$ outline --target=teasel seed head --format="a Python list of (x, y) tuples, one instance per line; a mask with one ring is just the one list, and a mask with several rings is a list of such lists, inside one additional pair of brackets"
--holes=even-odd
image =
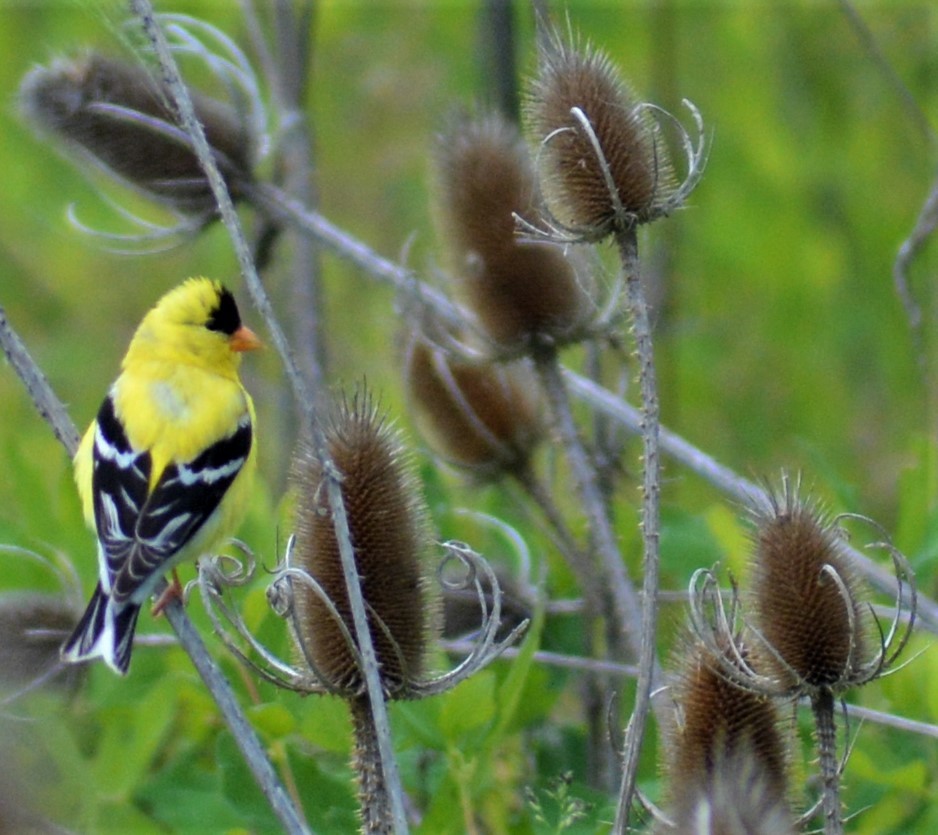
[(769, 491), (766, 502), (755, 510), (754, 551), (751, 582), (755, 625), (765, 644), (759, 655), (783, 685), (807, 695), (822, 687), (836, 692), (856, 683), (867, 661), (869, 641), (867, 614), (859, 582), (844, 550), (842, 536), (818, 503), (800, 498), (798, 482), (785, 477), (780, 492)]
[(739, 652), (745, 661), (746, 650), (739, 642), (723, 647), (723, 658), (714, 657), (713, 649), (690, 637), (684, 639), (678, 653), (678, 664), (674, 682), (675, 718), (666, 736), (667, 774), (672, 796), (673, 816), (679, 820), (687, 820), (700, 798), (712, 798), (718, 787), (730, 780), (730, 775), (722, 772), (744, 762), (752, 773), (752, 783), (760, 787), (759, 795), (765, 804), (785, 808), (787, 789), (786, 754), (775, 704), (769, 697), (739, 686), (728, 678), (723, 668), (726, 663), (736, 666), (735, 653)]
[(515, 217), (536, 218), (539, 195), (533, 168), (518, 131), (498, 115), (453, 119), (438, 141), (434, 156), (438, 196), (437, 201), (444, 241), (454, 255), (457, 292), (474, 314), (486, 337), (501, 349), (515, 350), (541, 338), (560, 343), (577, 337), (596, 311), (588, 284), (558, 245), (544, 241), (523, 240), (516, 235)]
[(482, 480), (524, 471), (537, 444), (543, 436), (544, 428), (540, 415), (538, 394), (529, 367), (521, 363), (481, 364), (459, 359), (418, 334), (409, 339), (404, 356), (404, 375), (408, 393), (428, 442), (437, 454), (449, 463)]
[(65, 667), (60, 663), (59, 649), (63, 641), (78, 623), (80, 613), (65, 595), (16, 592), (0, 595), (0, 689), (28, 688), (47, 683), (68, 688), (73, 686), (83, 677), (84, 667), (70, 665)]
[(529, 88), (524, 111), (532, 137), (539, 143), (537, 159), (549, 212), (561, 228), (580, 234), (585, 240), (597, 240), (659, 217), (673, 208), (672, 199), (679, 191), (666, 150), (647, 106), (638, 103), (608, 57), (588, 44), (568, 43), (556, 32), (541, 47), (538, 73)]
[[(78, 57), (58, 60), (47, 67), (37, 66), (25, 76), (19, 90), (20, 107), (27, 120), (38, 130), (61, 141), (158, 202), (187, 215), (209, 216), (215, 212), (215, 200), (188, 137), (178, 125), (170, 91), (142, 65), (90, 52)], [(194, 107), (233, 198), (240, 196), (244, 185), (250, 181), (255, 142), (245, 122), (231, 106), (191, 90)]]
[[(402, 440), (364, 388), (348, 399), (341, 399), (324, 425), (329, 455), (341, 475), (341, 488), (358, 572), (383, 686), (388, 695), (406, 695), (408, 686), (423, 676), (429, 644), (439, 625), (439, 602), (430, 589), (427, 558), (431, 543), (427, 511)], [(294, 469), (297, 492), (295, 563), (317, 582), (336, 609), (351, 636), (355, 633), (322, 464), (312, 450), (304, 446), (296, 456)], [(323, 600), (302, 583), (295, 583), (292, 622), (299, 650), (330, 688), (354, 696), (363, 692), (365, 678), (338, 622)]]
[(751, 751), (744, 749), (716, 761), (709, 785), (704, 788), (698, 786), (678, 787), (682, 795), (680, 806), (671, 814), (670, 825), (659, 826), (656, 830), (657, 834), (676, 833), (680, 835), (794, 835), (797, 831), (788, 804), (771, 785)]

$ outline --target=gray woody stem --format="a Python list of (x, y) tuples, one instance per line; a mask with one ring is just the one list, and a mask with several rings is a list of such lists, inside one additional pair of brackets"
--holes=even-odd
[(619, 235), (618, 241), (625, 279), (628, 310), (639, 363), (639, 382), (642, 405), (640, 429), (643, 443), (643, 500), (642, 517), (643, 557), (643, 594), (641, 614), (639, 668), (635, 702), (625, 741), (623, 769), (614, 833), (627, 832), (630, 808), (635, 791), (640, 752), (651, 702), (651, 693), (655, 678), (659, 572), (659, 496), (660, 492), (659, 425), (659, 409), (650, 320), (640, 279), (636, 232), (633, 227)]
[(326, 476), (327, 495), (332, 513), (357, 641), (363, 660), (365, 682), (377, 735), (382, 768), (389, 795), (396, 832), (407, 832), (400, 780), (392, 748), (387, 710), (379, 677), (377, 661), (364, 607), (340, 484), (342, 476), (331, 459), (323, 432), (314, 418), (313, 398), (306, 380), (297, 368), (292, 351), (281, 328), (253, 263), (251, 252), (223, 179), (219, 171), (201, 125), (196, 118), (189, 91), (181, 77), (174, 58), (149, 0), (131, 0), (131, 7), (155, 49), (164, 81), (170, 90), (178, 110), (181, 123), (189, 135), (195, 152), (211, 187), (222, 219), (236, 252), (243, 277), (254, 302), (264, 319), (283, 362), (297, 401), (307, 421), (314, 448)]
[[(402, 293), (416, 297), (445, 323), (458, 324), (465, 320), (461, 310), (436, 288), (420, 282), (410, 270), (382, 256), (317, 213), (311, 212), (272, 188), (252, 196), (258, 208), (292, 223), (318, 240), (336, 256), (356, 265), (370, 278), (389, 284)], [(676, 434), (662, 427), (659, 434), (660, 450), (730, 496), (744, 502), (749, 502), (765, 493), (756, 484), (740, 476)], [(614, 393), (566, 368), (563, 373), (572, 394), (602, 412), (629, 432), (641, 434), (642, 415), (638, 410)], [(863, 575), (884, 592), (894, 595), (897, 591), (896, 578), (858, 550), (848, 547), (848, 553)], [(917, 615), (919, 622), (938, 633), (938, 603), (919, 594)]]

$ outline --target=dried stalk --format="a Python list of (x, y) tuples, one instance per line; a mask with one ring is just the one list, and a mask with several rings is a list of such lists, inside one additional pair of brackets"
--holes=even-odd
[(131, 0), (131, 6), (156, 51), (164, 81), (172, 93), (183, 126), (192, 139), (194, 148), (214, 194), (222, 220), (229, 234), (251, 297), (264, 319), (276, 348), (280, 354), (318, 456), (326, 473), (326, 493), (332, 513), (358, 642), (362, 655), (367, 692), (375, 724), (384, 775), (390, 798), (396, 832), (406, 832), (402, 790), (391, 743), (386, 706), (378, 674), (376, 657), (364, 607), (341, 489), (341, 475), (330, 458), (322, 430), (313, 418), (313, 398), (305, 379), (296, 366), (292, 351), (280, 326), (252, 261), (250, 250), (226, 187), (193, 109), (191, 99), (149, 0)]
[(639, 381), (642, 404), (640, 429), (643, 445), (643, 502), (642, 515), (643, 561), (643, 591), (640, 632), (639, 673), (634, 707), (625, 742), (623, 769), (614, 832), (627, 831), (630, 810), (635, 791), (640, 752), (656, 674), (656, 645), (658, 610), (660, 510), (659, 409), (650, 320), (640, 280), (636, 230), (632, 226), (617, 237), (625, 276), (627, 305), (639, 363)]

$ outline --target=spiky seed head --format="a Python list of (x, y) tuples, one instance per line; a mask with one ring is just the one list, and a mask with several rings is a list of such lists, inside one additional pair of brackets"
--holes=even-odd
[(536, 181), (526, 147), (517, 129), (497, 113), (472, 116), (462, 113), (451, 117), (438, 138), (434, 151), (434, 162), (437, 208), (443, 238), (459, 259), (464, 260), (475, 252), (486, 259), (516, 244), (514, 212), (532, 220), (537, 197)]
[(55, 668), (60, 668), (60, 672), (48, 681), (53, 685), (71, 687), (81, 678), (84, 667), (69, 665), (62, 667), (59, 660), (59, 649), (63, 641), (77, 625), (80, 613), (64, 596), (38, 593), (10, 593), (0, 596), (0, 689), (21, 687), (42, 678)]
[(489, 339), (502, 349), (517, 349), (540, 337), (563, 342), (580, 329), (595, 311), (588, 288), (560, 247), (548, 242), (523, 241), (516, 236), (514, 214), (533, 219), (539, 198), (531, 162), (515, 128), (496, 115), (453, 120), (438, 141), (435, 155), (438, 213), (442, 219), (442, 236), (454, 255), (457, 292), (474, 313)]
[(782, 681), (792, 688), (828, 688), (835, 691), (848, 686), (854, 671), (862, 665), (867, 642), (866, 625), (858, 581), (845, 553), (841, 536), (819, 505), (798, 495), (798, 487), (786, 478), (781, 493), (770, 493), (766, 504), (755, 511), (754, 555), (752, 569), (752, 589), (755, 623), (769, 650), (760, 653)]
[(765, 775), (757, 758), (749, 751), (743, 749), (720, 759), (715, 762), (711, 780), (707, 786), (674, 786), (681, 797), (678, 807), (669, 812), (675, 827), (660, 827), (656, 832), (660, 835), (667, 833), (679, 833), (683, 835), (794, 835), (797, 831), (789, 808), (784, 796), (780, 796)]
[[(50, 134), (151, 197), (185, 214), (203, 215), (215, 211), (214, 197), (189, 141), (178, 125), (168, 88), (151, 75), (145, 67), (92, 52), (70, 59), (60, 59), (48, 67), (37, 66), (25, 76), (19, 90), (20, 107), (27, 120), (41, 132)], [(233, 198), (240, 196), (241, 186), (251, 179), (252, 135), (233, 108), (192, 90), (193, 105)]]
[[(364, 389), (337, 404), (324, 426), (331, 458), (341, 475), (341, 489), (372, 638), (385, 691), (394, 696), (423, 674), (427, 651), (439, 621), (439, 603), (430, 586), (427, 556), (431, 543), (427, 510), (402, 439)], [(350, 634), (355, 633), (322, 464), (312, 450), (304, 446), (296, 456), (294, 469), (297, 492), (295, 560), (320, 585), (337, 610)], [(321, 599), (302, 583), (295, 582), (293, 624), (300, 650), (331, 686), (352, 695), (362, 692), (365, 680), (336, 620)]]
[[(750, 760), (766, 793), (783, 803), (787, 790), (786, 757), (776, 707), (769, 698), (738, 686), (721, 671), (721, 662), (738, 666), (738, 662), (727, 646), (723, 659), (718, 659), (698, 641), (687, 638), (679, 645), (673, 690), (677, 714), (666, 736), (667, 772), (676, 811), (681, 812), (694, 792), (708, 795), (719, 778), (719, 769), (728, 762)], [(744, 648), (736, 646), (744, 654)]]
[(493, 478), (506, 473), (518, 473), (526, 467), (534, 448), (543, 435), (537, 392), (528, 366), (520, 364), (475, 364), (455, 358), (418, 335), (410, 340), (404, 356), (404, 373), (407, 389), (429, 443), (442, 458), (482, 479)]
[(587, 44), (567, 43), (557, 33), (540, 50), (539, 70), (529, 89), (525, 107), (526, 120), (539, 147), (537, 151), (544, 192), (550, 212), (560, 224), (592, 241), (660, 216), (675, 188), (673, 171), (662, 143), (658, 141), (655, 125), (646, 108), (638, 104), (607, 55)]

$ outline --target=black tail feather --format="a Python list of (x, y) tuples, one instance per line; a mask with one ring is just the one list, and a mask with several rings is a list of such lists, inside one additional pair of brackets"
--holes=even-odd
[(140, 607), (130, 602), (120, 607), (102, 590), (100, 583), (96, 587), (89, 604), (72, 634), (62, 647), (60, 653), (64, 662), (75, 663), (100, 657), (113, 669), (121, 675), (126, 674), (129, 665), (135, 629)]

